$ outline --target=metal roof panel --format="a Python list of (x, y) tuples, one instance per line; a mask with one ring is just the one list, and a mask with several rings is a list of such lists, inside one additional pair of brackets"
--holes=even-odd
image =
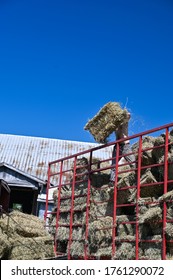
[[(48, 163), (55, 160), (93, 148), (100, 145), (96, 143), (82, 142), (56, 139), (36, 137), (26, 136), (22, 136), (6, 134), (0, 134), (0, 162), (4, 162), (13, 166), (25, 172), (42, 180), (47, 180)], [(111, 157), (111, 150), (109, 146), (102, 151), (99, 150), (95, 153), (97, 157), (102, 159)]]

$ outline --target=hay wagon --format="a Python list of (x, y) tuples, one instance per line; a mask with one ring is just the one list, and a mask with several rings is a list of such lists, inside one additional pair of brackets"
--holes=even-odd
[[(132, 168), (128, 163), (119, 164), (119, 150), (122, 140), (100, 145), (90, 150), (59, 159), (49, 163), (45, 219), (48, 230), (54, 237), (54, 249), (57, 259), (97, 259), (128, 260), (132, 259), (136, 260), (141, 259), (173, 259), (173, 123), (128, 137), (132, 147), (132, 152), (135, 156), (135, 161)], [(114, 160), (110, 151), (110, 158), (102, 159), (97, 156), (98, 152), (109, 147), (111, 152), (115, 144), (117, 152)], [(54, 206), (50, 212), (48, 209), (48, 199), (50, 190), (53, 194), (53, 198)], [(110, 181), (110, 175), (111, 169), (116, 170), (114, 183)]]

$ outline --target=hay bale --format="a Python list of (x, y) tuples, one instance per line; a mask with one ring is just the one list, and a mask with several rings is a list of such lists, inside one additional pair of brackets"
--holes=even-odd
[(0, 221), (0, 259), (8, 259), (9, 249), (10, 251), (10, 243), (8, 239), (6, 234), (4, 234), (1, 228), (1, 218)]
[(57, 233), (55, 229), (56, 237), (57, 242), (58, 240), (63, 241), (65, 241), (69, 239), (69, 228), (65, 226), (59, 226), (57, 230)]
[(139, 215), (139, 224), (141, 224), (145, 223), (150, 226), (150, 227), (152, 231), (153, 235), (157, 235), (162, 233), (162, 223), (160, 222), (158, 222), (162, 220), (162, 209), (160, 207), (156, 205), (156, 206), (149, 208), (143, 215)]
[[(152, 205), (155, 206), (155, 204), (148, 204), (154, 201), (153, 200), (152, 197), (147, 197), (145, 198), (141, 198), (138, 200), (138, 204), (139, 208), (138, 207), (139, 215), (139, 221), (143, 215), (146, 215), (146, 213), (150, 208)], [(139, 237), (143, 240), (145, 240), (148, 236), (152, 234), (152, 231), (149, 223), (140, 223), (139, 226)]]
[(163, 194), (163, 186), (161, 185), (150, 185), (148, 186), (147, 184), (157, 183), (157, 181), (153, 174), (152, 173), (150, 169), (147, 169), (143, 175), (141, 176), (140, 183), (141, 186), (140, 191), (140, 195), (142, 198), (145, 197), (154, 197), (156, 198)]
[(145, 213), (146, 213), (146, 212), (150, 207), (155, 205), (156, 200), (151, 197), (141, 197), (143, 198), (139, 198), (138, 202), (139, 210), (139, 214), (141, 215)]
[(172, 190), (168, 192), (159, 197), (158, 200), (160, 203), (165, 201), (166, 202), (173, 199), (173, 190)]
[[(133, 202), (135, 201), (136, 193), (136, 188), (134, 187), (136, 183), (136, 177), (135, 172), (131, 171), (128, 172), (119, 174), (117, 186), (117, 201), (116, 201), (118, 205), (120, 204), (124, 204), (128, 203)], [(113, 200), (114, 194), (114, 182), (110, 182), (109, 185), (110, 192), (110, 196)], [(126, 188), (127, 186), (127, 190), (122, 188)], [(130, 188), (131, 186), (132, 188)]]
[(114, 208), (113, 200), (112, 200), (108, 202), (95, 203), (91, 203), (90, 206), (90, 216), (91, 220), (94, 220), (100, 217), (101, 216), (111, 216), (112, 218), (113, 214), (113, 206)]
[(136, 198), (136, 189), (134, 188), (130, 188), (123, 190), (119, 189), (117, 192), (117, 205), (125, 204), (130, 203), (131, 203), (135, 202)]
[[(85, 157), (80, 157), (82, 158), (77, 158), (76, 163), (75, 178), (76, 181), (81, 180), (86, 180), (88, 177), (88, 168), (89, 170), (88, 159)], [(72, 168), (72, 173), (74, 169), (74, 163), (73, 161), (71, 168)]]
[(117, 244), (119, 244), (123, 242), (135, 242), (136, 238), (135, 235), (127, 235), (124, 237), (123, 237), (119, 236), (121, 237), (117, 236), (115, 237), (116, 243)]
[(94, 174), (96, 173), (92, 174), (91, 175), (90, 177), (91, 181), (91, 185), (94, 187), (98, 188), (104, 185), (109, 183), (110, 179), (110, 174), (102, 173)]
[[(150, 165), (154, 163), (152, 152), (153, 151), (153, 147), (155, 139), (154, 137), (150, 136), (145, 136), (142, 140), (142, 146), (141, 161), (141, 165), (144, 166)], [(132, 145), (132, 150), (136, 155), (136, 160), (138, 160), (138, 156), (139, 142), (136, 143)]]
[(70, 248), (70, 254), (73, 258), (84, 257), (84, 251), (85, 253), (84, 247), (84, 243), (85, 245), (84, 241), (72, 241)]
[[(168, 160), (167, 158), (168, 162), (168, 180), (173, 180), (173, 150), (171, 150), (168, 154)], [(164, 176), (164, 166), (165, 156), (163, 155), (158, 159), (158, 163), (162, 165), (160, 166), (158, 166), (158, 169), (159, 175), (160, 173), (163, 178)], [(171, 184), (172, 186), (172, 183)]]
[(93, 222), (89, 224), (89, 237), (90, 251), (94, 250), (93, 249), (93, 247), (99, 248), (101, 246), (105, 246), (106, 244), (110, 244), (112, 240), (112, 229), (113, 221), (112, 217), (103, 217), (102, 219), (96, 220)]
[(57, 240), (56, 245), (56, 252), (61, 255), (62, 254), (67, 254), (67, 252), (68, 240), (62, 240), (64, 241)]
[(173, 259), (173, 245), (172, 241), (169, 241), (169, 239), (166, 243), (167, 249), (167, 251), (170, 257), (171, 255)]
[(96, 171), (96, 173), (99, 168), (100, 170), (100, 165), (101, 163), (99, 158), (93, 157), (92, 158), (91, 169), (92, 171)]
[(148, 238), (148, 236), (151, 236), (153, 234), (152, 231), (150, 224), (139, 224), (139, 238), (142, 240), (144, 240)]
[(173, 253), (171, 254), (168, 253), (166, 256), (166, 260), (173, 260)]
[(91, 189), (91, 196), (90, 201), (91, 199), (90, 206), (90, 217), (91, 221), (95, 220), (101, 216), (113, 216), (113, 210), (114, 204), (113, 200), (114, 186), (106, 185), (104, 185), (100, 188), (96, 188), (98, 189), (92, 188)]
[(5, 256), (9, 259), (40, 259), (54, 256), (53, 245), (53, 239), (47, 232), (44, 227), (44, 222), (37, 217), (32, 215), (25, 214), (21, 212), (17, 211), (13, 211), (8, 215), (4, 216), (0, 221), (0, 225), (1, 231), (0, 237), (1, 249), (2, 249), (1, 253), (6, 255)]
[(163, 207), (163, 202), (166, 202), (167, 212), (167, 216), (166, 214), (167, 220), (172, 220), (173, 218), (173, 206), (172, 202), (173, 198), (173, 190), (170, 191), (164, 194), (160, 197), (159, 198), (158, 200), (160, 204), (160, 207)]
[(90, 195), (91, 201), (99, 202), (103, 201), (101, 202), (107, 201), (111, 198), (110, 195), (110, 189), (108, 184), (106, 184), (99, 188), (91, 188), (91, 192)]
[[(161, 235), (155, 235), (148, 237), (145, 242), (141, 242), (141, 245), (140, 245), (144, 253), (144, 257), (147, 259), (152, 260), (161, 260), (162, 258), (162, 239)], [(151, 242), (155, 240), (157, 241), (153, 242)]]
[(14, 211), (9, 214), (9, 218), (7, 214), (1, 222), (1, 228), (2, 228), (4, 232), (8, 232), (8, 236), (13, 236), (11, 235), (17, 234), (24, 237), (35, 237), (44, 236), (45, 234), (45, 232), (44, 221), (41, 220), (37, 217), (33, 215), (26, 214), (19, 211)]
[[(92, 161), (91, 170), (96, 172), (93, 174), (108, 174), (110, 177), (110, 170), (111, 160), (102, 161), (98, 158), (92, 158)], [(105, 170), (98, 171), (98, 169), (102, 169), (104, 168)], [(111, 156), (111, 151), (110, 153), (110, 158)]]
[(165, 234), (166, 232), (167, 239), (170, 239), (168, 240), (173, 239), (173, 224), (170, 223), (166, 223)]
[(159, 136), (155, 138), (155, 139), (152, 152), (153, 159), (158, 163), (159, 159), (163, 156), (164, 156), (165, 150), (164, 146), (165, 144), (165, 134), (164, 136), (163, 134)]
[[(117, 245), (114, 257), (112, 258), (115, 260), (131, 260), (135, 259), (135, 243), (133, 242), (124, 242), (117, 244)], [(142, 254), (142, 252), (140, 248), (139, 249), (139, 256), (143, 255)]]
[[(56, 236), (56, 240), (64, 241), (69, 240), (70, 235), (70, 231), (69, 227), (65, 226), (59, 226), (57, 230)], [(83, 237), (85, 230), (85, 226), (81, 227), (79, 226), (75, 226), (77, 227), (73, 227), (72, 232), (72, 239), (77, 240), (81, 240)]]
[(166, 215), (167, 219), (168, 220), (172, 220), (173, 218), (173, 206), (172, 202), (168, 203), (167, 204), (167, 217)]
[(127, 236), (133, 236), (134, 234), (134, 226), (131, 224), (127, 222), (130, 222), (132, 219), (132, 217), (125, 215), (121, 215), (119, 216), (118, 214), (116, 221), (116, 225), (117, 223), (116, 229), (117, 231), (116, 236), (120, 238), (124, 238), (125, 239), (129, 237)]
[[(83, 226), (86, 222), (86, 212), (74, 212), (73, 215), (73, 225), (83, 224)], [(69, 225), (70, 223), (70, 212), (63, 212), (65, 213), (60, 213), (59, 219), (58, 223), (60, 224)], [(52, 214), (49, 220), (49, 233), (53, 235), (55, 234), (56, 228), (56, 214)]]
[(121, 108), (120, 104), (116, 102), (109, 102), (101, 108), (101, 110), (90, 120), (88, 122), (85, 126), (84, 129), (89, 131), (93, 136), (96, 141), (97, 142), (101, 143), (105, 143), (108, 136), (113, 132), (117, 130), (119, 126), (126, 122), (128, 122), (128, 114), (127, 110)]
[[(86, 212), (82, 212), (82, 211), (80, 212), (74, 212), (73, 215), (73, 225), (81, 224), (85, 224), (86, 220)], [(69, 224), (70, 222), (70, 213), (60, 213), (59, 223), (62, 224)]]
[(160, 219), (161, 221), (162, 217), (162, 209), (158, 206), (156, 204), (156, 206), (149, 208), (145, 213), (141, 215), (140, 213), (139, 216), (139, 222), (140, 224), (145, 223), (151, 223), (151, 224), (155, 223), (157, 224)]
[(94, 256), (98, 259), (104, 258), (108, 258), (111, 259), (112, 257), (112, 246), (106, 246), (102, 248), (98, 248), (98, 249), (95, 253), (91, 253), (91, 256)]
[(51, 239), (48, 235), (43, 237), (36, 237), (32, 238), (24, 237), (19, 237), (13, 240), (11, 244), (11, 252), (9, 258), (11, 260), (33, 260), (44, 259), (52, 257), (54, 257), (53, 242), (52, 237)]
[[(77, 195), (77, 194), (75, 191), (74, 202), (73, 209), (76, 210), (80, 211), (84, 211), (86, 208), (86, 202), (87, 196), (83, 194)], [(72, 203), (71, 196), (70, 196), (66, 198), (65, 198), (60, 201), (60, 204), (59, 209), (62, 211), (70, 211), (71, 207), (71, 201)]]

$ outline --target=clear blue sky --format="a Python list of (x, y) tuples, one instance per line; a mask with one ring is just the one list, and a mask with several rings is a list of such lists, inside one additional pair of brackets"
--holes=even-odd
[(83, 128), (87, 121), (94, 116), (103, 105), (110, 101), (117, 101), (130, 110), (132, 115), (129, 132), (132, 134), (173, 122), (173, 0), (52, 0), (0, 0), (0, 94), (1, 110), (0, 133), (45, 137), (90, 142), (94, 142), (93, 137)]

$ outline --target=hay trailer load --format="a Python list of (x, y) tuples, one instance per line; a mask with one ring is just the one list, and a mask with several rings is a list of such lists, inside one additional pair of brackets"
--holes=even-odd
[[(78, 259), (101, 259), (124, 260), (153, 259), (157, 260), (162, 259), (173, 259), (173, 123), (164, 126), (143, 132), (127, 138), (131, 141), (132, 151), (135, 157), (135, 168), (130, 167), (128, 163), (118, 164), (119, 158), (119, 147), (123, 139), (113, 142), (99, 145), (95, 148), (54, 161), (49, 163), (48, 174), (47, 195), (45, 217), (46, 224), (49, 232), (54, 238), (54, 250), (57, 258)], [(51, 192), (53, 195), (54, 207), (50, 212), (48, 209), (48, 204)], [(112, 149), (115, 144), (117, 152), (115, 164), (112, 166)], [(112, 168), (116, 170), (115, 182), (110, 182), (110, 174)], [(110, 156), (103, 159), (99, 155), (104, 153), (104, 149), (110, 149)], [(98, 136), (102, 142), (107, 136), (106, 132), (104, 137)]]

